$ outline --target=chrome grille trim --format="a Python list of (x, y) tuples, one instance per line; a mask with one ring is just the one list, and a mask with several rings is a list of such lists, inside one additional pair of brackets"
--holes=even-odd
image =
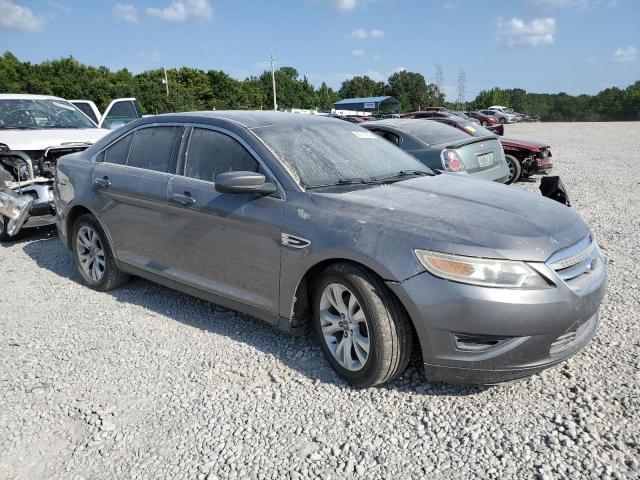
[(590, 235), (579, 242), (552, 255), (546, 263), (572, 290), (577, 292), (586, 289), (601, 278), (605, 270), (605, 265), (595, 239)]

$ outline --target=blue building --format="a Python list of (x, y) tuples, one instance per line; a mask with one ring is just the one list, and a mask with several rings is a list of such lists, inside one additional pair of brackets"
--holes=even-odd
[(400, 111), (400, 102), (393, 97), (389, 96), (381, 96), (377, 97), (353, 98), (340, 100), (333, 105), (336, 110), (349, 110), (361, 112), (385, 112), (394, 113)]

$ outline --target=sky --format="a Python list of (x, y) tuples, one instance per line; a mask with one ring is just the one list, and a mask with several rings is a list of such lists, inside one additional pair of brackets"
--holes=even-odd
[(640, 0), (159, 0), (0, 0), (0, 51), (10, 51), (21, 59), (34, 62), (69, 56), (89, 65), (104, 65), (113, 69), (127, 68), (136, 73), (152, 68), (185, 66), (222, 70), (239, 79), (258, 74), (268, 67), (272, 52), (276, 58), (276, 66), (292, 66), (317, 86), (323, 81), (337, 89), (345, 78), (365, 74), (377, 80), (385, 80), (391, 73), (404, 69), (421, 73), (432, 83), (435, 79), (437, 63), (442, 66), (444, 88), (449, 100), (457, 99), (460, 69), (465, 71), (465, 100), (472, 100), (480, 90), (496, 87), (523, 88), (530, 92), (594, 93), (611, 86), (625, 87), (640, 79)]

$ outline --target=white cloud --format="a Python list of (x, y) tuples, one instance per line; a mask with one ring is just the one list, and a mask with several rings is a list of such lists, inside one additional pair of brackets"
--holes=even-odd
[(351, 32), (347, 37), (358, 40), (365, 40), (369, 38), (382, 38), (385, 36), (385, 32), (381, 30), (377, 29), (371, 29), (369, 30), (361, 28)]
[(339, 11), (351, 11), (356, 8), (358, 4), (358, 0), (331, 0), (331, 3), (334, 8)]
[(450, 1), (445, 1), (442, 6), (443, 10), (448, 11), (454, 10), (456, 9), (458, 5), (457, 4)]
[(193, 19), (203, 21), (211, 21), (213, 17), (213, 8), (208, 0), (173, 0), (171, 4), (164, 8), (158, 8), (150, 7), (146, 9), (146, 13), (160, 21), (170, 23), (182, 23), (188, 20)]
[(617, 48), (613, 56), (613, 61), (621, 63), (630, 63), (635, 61), (637, 56), (638, 51), (636, 47), (630, 45), (626, 47)]
[(35, 15), (30, 8), (15, 4), (10, 0), (0, 0), (0, 28), (6, 28), (29, 32), (35, 32), (41, 29), (44, 22), (43, 20)]
[(351, 52), (352, 56), (359, 58), (363, 58), (365, 55), (365, 51), (362, 49), (356, 49)]
[(536, 18), (527, 23), (519, 18), (515, 17), (509, 20), (505, 20), (502, 18), (497, 18), (497, 27), (496, 40), (505, 44), (509, 47), (534, 47), (540, 45), (548, 45), (554, 43), (554, 35), (556, 31), (556, 22), (555, 18)]
[(66, 14), (67, 14), (71, 13), (71, 9), (67, 6), (52, 0), (47, 0), (47, 4), (57, 9)]
[(375, 70), (366, 70), (365, 75), (377, 82), (384, 81), (386, 80), (384, 76), (379, 71)]
[(117, 3), (113, 8), (112, 13), (115, 18), (119, 20), (124, 22), (133, 24), (138, 23), (137, 8), (133, 5), (127, 4), (123, 4)]

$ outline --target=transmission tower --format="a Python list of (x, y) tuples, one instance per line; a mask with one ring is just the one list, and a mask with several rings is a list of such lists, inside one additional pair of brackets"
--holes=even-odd
[(465, 98), (466, 74), (463, 68), (460, 67), (458, 77), (458, 97), (456, 101), (457, 108), (464, 109), (464, 104), (466, 103)]
[(435, 63), (435, 71), (434, 82), (439, 92), (439, 93), (444, 95), (444, 78), (442, 65), (438, 63)]

